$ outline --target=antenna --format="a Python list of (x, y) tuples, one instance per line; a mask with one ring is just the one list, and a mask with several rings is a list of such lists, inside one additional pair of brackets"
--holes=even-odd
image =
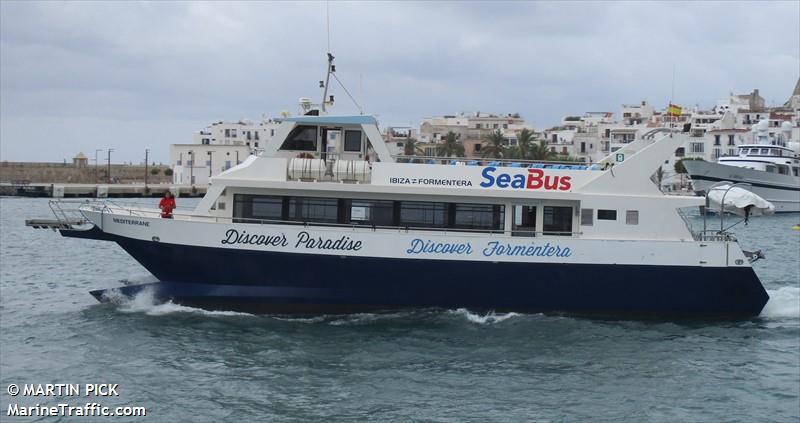
[(329, 4), (329, 0), (326, 0), (326, 16), (327, 38), (327, 51), (329, 54), (331, 50), (330, 43), (330, 21)]
[(333, 63), (335, 57), (331, 54), (330, 43), (330, 24), (329, 1), (326, 1), (326, 14), (327, 36), (328, 49), (327, 53), (328, 61), (327, 72), (325, 81), (320, 81), (320, 87), (324, 87), (322, 100), (320, 105), (321, 107), (321, 112), (326, 112), (326, 103), (328, 102), (332, 105), (334, 101), (333, 96), (328, 97), (328, 92), (330, 77), (332, 75), (343, 89), (351, 100), (356, 106), (361, 114), (363, 114), (363, 108), (358, 103), (339, 79), (335, 73), (336, 69)]

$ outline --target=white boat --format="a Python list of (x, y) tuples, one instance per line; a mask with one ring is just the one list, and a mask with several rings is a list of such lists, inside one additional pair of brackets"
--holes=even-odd
[[(112, 201), (88, 201), (76, 209), (88, 230), (64, 219), (60, 230), (64, 236), (114, 241), (152, 273), (160, 282), (92, 292), (100, 301), (150, 290), (155, 298), (207, 308), (279, 313), (327, 313), (415, 307), (435, 307), (615, 315), (758, 315), (769, 298), (741, 247), (730, 233), (692, 232), (678, 209), (703, 205), (703, 197), (664, 196), (648, 177), (685, 140), (684, 135), (659, 131), (626, 146), (624, 162), (592, 166), (493, 161), (481, 163), (462, 159), (432, 160), (424, 164), (398, 163), (385, 146), (374, 118), (369, 116), (304, 116), (284, 119), (264, 152), (213, 178), (207, 193), (193, 212), (164, 219), (156, 208), (120, 205)], [(68, 203), (53, 203), (59, 217)]]
[[(768, 121), (764, 120), (755, 125), (753, 129), (756, 142), (752, 144), (745, 144), (738, 146), (736, 155), (720, 157), (716, 163), (694, 160), (685, 160), (683, 163), (692, 181), (693, 189), (702, 196), (714, 184), (725, 181), (741, 184), (750, 184), (745, 188), (775, 205), (776, 212), (800, 212), (800, 145), (796, 142), (787, 142), (782, 138), (770, 139), (767, 134)], [(787, 128), (787, 134), (791, 129), (790, 124)]]

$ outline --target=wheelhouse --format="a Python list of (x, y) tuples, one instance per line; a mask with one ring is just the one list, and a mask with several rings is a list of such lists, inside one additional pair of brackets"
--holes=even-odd
[(719, 158), (718, 163), (783, 175), (787, 175), (800, 176), (800, 161), (794, 151), (786, 147), (777, 145), (755, 144), (743, 145), (738, 147), (736, 156), (725, 156)]
[(373, 161), (393, 161), (377, 129), (377, 122), (373, 117), (369, 116), (330, 117), (326, 116), (302, 116), (291, 118), (283, 118), (273, 140), (265, 147), (264, 155), (272, 157), (301, 158), (328, 160)]

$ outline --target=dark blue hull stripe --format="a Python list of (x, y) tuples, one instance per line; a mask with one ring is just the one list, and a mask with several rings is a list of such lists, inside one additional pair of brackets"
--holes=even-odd
[(602, 264), (546, 264), (327, 256), (174, 245), (116, 237), (115, 241), (162, 282), (156, 286), (157, 297), (185, 304), (216, 308), (285, 312), (321, 311), (328, 309), (335, 311), (406, 307), (432, 307), (617, 314), (758, 315), (769, 298), (752, 269), (748, 267), (651, 266)]

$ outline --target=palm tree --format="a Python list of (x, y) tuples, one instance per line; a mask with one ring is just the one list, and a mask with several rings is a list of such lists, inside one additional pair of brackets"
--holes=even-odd
[[(417, 139), (409, 137), (405, 142), (403, 154), (406, 156), (412, 156), (421, 155), (424, 153), (422, 149), (419, 145)], [(410, 160), (409, 158), (405, 160)]]
[(532, 141), (533, 143), (533, 133), (527, 128), (523, 128), (520, 132), (517, 138), (518, 142), (517, 150), (520, 159), (526, 159), (529, 157)]
[(541, 140), (538, 144), (531, 144), (529, 150), (529, 159), (534, 160), (551, 160), (556, 154), (549, 149), (545, 141)]
[(458, 140), (459, 136), (450, 130), (445, 136), (443, 142), (439, 146), (437, 150), (437, 155), (441, 157), (464, 157), (465, 149), (462, 143)]
[(483, 157), (502, 158), (506, 152), (506, 146), (504, 145), (505, 139), (501, 131), (499, 129), (485, 136), (484, 142), (485, 144), (481, 150), (482, 155)]

